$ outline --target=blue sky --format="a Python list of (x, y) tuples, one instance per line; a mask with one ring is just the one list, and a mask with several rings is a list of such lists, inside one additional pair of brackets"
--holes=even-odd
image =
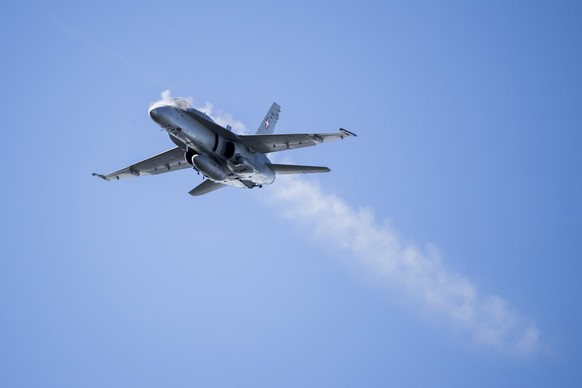
[[(582, 137), (580, 23), (582, 8), (575, 2), (333, 2), (303, 3), (147, 2), (132, 3), (4, 2), (0, 7), (2, 63), (3, 173), (0, 261), (0, 386), (406, 386), (576, 386), (581, 384), (581, 274), (582, 186), (580, 179)], [(201, 181), (191, 170), (118, 182), (104, 182), (91, 176), (92, 171), (108, 173), (173, 146), (146, 113), (164, 89), (191, 99), (197, 107), (212, 103), (214, 115), (238, 120), (252, 133), (274, 100), (282, 106), (277, 132), (329, 132), (341, 126), (357, 133), (358, 138), (278, 155), (298, 163), (330, 166), (331, 174), (280, 180), (260, 190), (225, 189), (196, 199), (186, 193)]]

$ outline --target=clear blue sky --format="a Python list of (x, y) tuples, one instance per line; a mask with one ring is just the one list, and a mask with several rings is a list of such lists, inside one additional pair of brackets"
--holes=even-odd
[[(97, 2), (93, 3), (4, 1), (0, 7), (1, 97), (3, 131), (0, 254), (0, 387), (255, 386), (413, 387), (424, 386), (581, 386), (582, 206), (582, 106), (582, 6), (577, 2), (455, 2), (239, 2)], [(332, 132), (342, 125), (360, 137), (282, 155), (302, 164), (328, 165), (333, 173), (294, 181), (282, 180), (260, 190), (225, 189), (196, 199), (186, 193), (201, 181), (192, 171), (108, 183), (90, 176), (93, 171), (107, 173), (172, 147), (170, 140), (147, 116), (147, 107), (167, 88), (176, 96), (190, 97), (198, 107), (212, 102), (216, 114), (231, 116), (253, 131), (273, 101), (283, 106), (277, 132)], [(386, 270), (390, 259), (409, 266), (400, 271)], [(529, 347), (516, 346), (524, 337)]]

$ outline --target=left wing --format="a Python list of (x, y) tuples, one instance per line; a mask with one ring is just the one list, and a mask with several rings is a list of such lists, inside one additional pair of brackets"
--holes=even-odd
[(143, 175), (153, 175), (187, 168), (191, 166), (185, 161), (184, 152), (178, 147), (174, 148), (129, 166), (123, 169), (105, 175), (94, 173), (91, 175), (97, 176), (105, 180), (119, 179), (131, 177), (137, 177)]
[(312, 146), (325, 142), (341, 139), (348, 137), (358, 136), (340, 127), (339, 132), (335, 133), (303, 134), (277, 134), (259, 135), (239, 135), (240, 140), (247, 146), (258, 152), (264, 153), (268, 153)]

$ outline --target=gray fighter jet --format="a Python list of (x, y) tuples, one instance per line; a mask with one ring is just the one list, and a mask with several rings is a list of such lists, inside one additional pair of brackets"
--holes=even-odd
[(233, 133), (230, 126), (222, 127), (206, 114), (190, 107), (184, 99), (176, 98), (170, 101), (154, 104), (149, 110), (150, 117), (166, 131), (177, 146), (167, 151), (106, 175), (92, 173), (106, 181), (145, 175), (153, 175), (192, 167), (207, 179), (188, 193), (194, 196), (205, 194), (228, 185), (243, 188), (252, 188), (270, 184), (275, 180), (277, 174), (321, 173), (331, 171), (327, 167), (281, 164), (272, 164), (266, 154), (281, 151), (312, 146), (325, 142), (357, 135), (342, 128), (336, 133), (298, 134), (273, 134), (280, 112), (280, 107), (277, 103), (273, 104), (254, 135), (242, 135)]

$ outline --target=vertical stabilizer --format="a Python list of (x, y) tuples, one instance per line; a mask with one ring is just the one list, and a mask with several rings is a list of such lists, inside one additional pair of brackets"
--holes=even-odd
[(280, 106), (274, 102), (271, 107), (269, 111), (261, 123), (256, 133), (260, 135), (263, 134), (272, 134), (274, 131), (276, 123), (279, 117), (280, 110)]

